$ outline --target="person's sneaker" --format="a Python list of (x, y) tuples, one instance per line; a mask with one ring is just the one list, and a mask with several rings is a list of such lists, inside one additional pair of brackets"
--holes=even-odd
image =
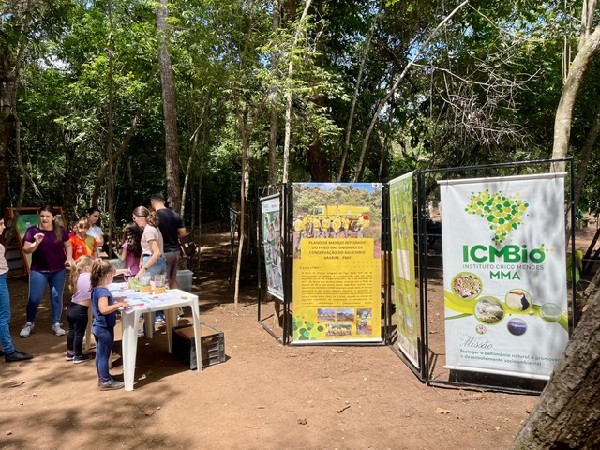
[(20, 331), (20, 336), (24, 338), (29, 337), (35, 326), (34, 322), (26, 322), (23, 326), (21, 332)]
[(65, 357), (66, 361), (73, 361), (75, 356), (75, 353), (73, 352), (67, 351)]
[(100, 381), (98, 385), (100, 390), (102, 391), (109, 390), (115, 390), (119, 389), (124, 388), (124, 382), (117, 381), (113, 380), (109, 380), (111, 381), (104, 382)]
[(91, 355), (89, 354), (83, 354), (79, 356), (74, 356), (73, 361), (74, 364), (81, 364), (89, 361), (93, 359)]
[(58, 322), (56, 322), (52, 324), (52, 331), (55, 335), (56, 336), (61, 337), (59, 336), (64, 336), (66, 333), (64, 329), (62, 328), (60, 323)]
[(21, 361), (28, 360), (33, 358), (33, 355), (29, 353), (24, 352), (14, 351), (14, 352), (7, 354), (5, 354), (5, 361), (8, 362), (16, 362)]

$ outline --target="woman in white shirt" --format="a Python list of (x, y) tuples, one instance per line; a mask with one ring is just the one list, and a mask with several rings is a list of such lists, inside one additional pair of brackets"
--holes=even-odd
[(103, 231), (98, 224), (100, 217), (100, 210), (96, 207), (92, 207), (87, 210), (88, 218), (90, 223), (90, 227), (87, 232), (87, 235), (93, 236), (96, 239), (98, 252), (100, 252), (103, 247), (104, 243), (104, 236)]
[(140, 271), (135, 275), (138, 279), (144, 276), (149, 276), (154, 277), (155, 275), (166, 274), (166, 265), (163, 253), (163, 239), (158, 227), (158, 219), (155, 212), (151, 212), (143, 206), (139, 206), (133, 210), (133, 221), (143, 230), (141, 242), (142, 252), (142, 256), (140, 264)]

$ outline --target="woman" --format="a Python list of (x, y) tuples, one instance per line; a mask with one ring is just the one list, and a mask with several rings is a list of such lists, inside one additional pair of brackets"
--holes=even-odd
[[(158, 218), (154, 211), (150, 212), (147, 208), (140, 206), (133, 211), (133, 221), (143, 230), (141, 240), (142, 254), (139, 271), (135, 276), (138, 280), (147, 275), (153, 279), (157, 275), (166, 275), (166, 261), (163, 255), (163, 240), (162, 235), (158, 229)], [(164, 323), (164, 312), (160, 310), (156, 312), (155, 321), (158, 325)]]
[[(12, 341), (9, 331), (9, 326), (11, 314), (10, 307), (10, 298), (7, 283), (8, 264), (5, 255), (5, 247), (0, 243), (0, 345), (4, 354), (6, 362), (15, 362), (27, 360), (33, 358), (31, 354), (24, 352), (17, 351), (14, 347)], [(4, 232), (6, 227), (3, 215), (0, 219), (0, 237)]]
[(133, 221), (143, 230), (141, 239), (142, 255), (140, 263), (140, 269), (136, 276), (139, 279), (145, 276), (153, 277), (157, 275), (166, 273), (166, 264), (163, 255), (163, 241), (162, 236), (157, 227), (157, 217), (155, 212), (151, 212), (142, 205), (133, 210)]
[(31, 261), (29, 281), (29, 295), (26, 310), (26, 322), (20, 333), (20, 337), (28, 337), (34, 329), (37, 309), (43, 297), (46, 286), (50, 285), (52, 332), (57, 336), (63, 336), (67, 333), (61, 326), (60, 322), (63, 306), (63, 294), (66, 276), (66, 267), (70, 267), (73, 263), (72, 252), (67, 230), (58, 225), (52, 207), (44, 206), (38, 213), (40, 224), (27, 229), (23, 239), (23, 252), (31, 255)]
[(102, 230), (98, 224), (100, 216), (100, 210), (96, 207), (92, 207), (87, 210), (88, 218), (90, 223), (90, 227), (87, 232), (87, 235), (93, 236), (97, 243), (97, 250), (99, 253), (102, 249), (104, 244), (104, 235)]

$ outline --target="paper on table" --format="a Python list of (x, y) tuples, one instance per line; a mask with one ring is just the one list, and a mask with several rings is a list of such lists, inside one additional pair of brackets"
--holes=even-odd
[(158, 295), (138, 293), (134, 293), (123, 300), (130, 305), (132, 309), (137, 308), (145, 309), (151, 307), (158, 306), (166, 302), (175, 298), (174, 296), (166, 294), (162, 294)]
[(140, 309), (144, 309), (156, 306), (173, 299), (177, 297), (176, 296), (167, 292), (168, 293), (156, 294), (138, 292), (128, 289), (127, 283), (113, 283), (107, 287), (115, 298), (119, 297), (123, 301), (130, 305), (130, 309), (123, 311), (129, 313), (138, 308)]

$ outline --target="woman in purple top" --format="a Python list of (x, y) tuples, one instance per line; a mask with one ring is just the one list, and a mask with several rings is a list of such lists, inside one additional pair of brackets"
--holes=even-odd
[(20, 337), (28, 337), (34, 328), (37, 309), (43, 297), (46, 286), (50, 285), (52, 332), (57, 336), (62, 336), (66, 334), (60, 323), (63, 306), (63, 296), (66, 274), (66, 267), (73, 265), (72, 250), (67, 231), (64, 227), (59, 226), (55, 219), (55, 215), (51, 206), (45, 206), (39, 210), (39, 225), (28, 228), (25, 233), (23, 240), (23, 251), (27, 254), (31, 254), (31, 261), (29, 281), (29, 295), (26, 310), (26, 322), (20, 333)]

